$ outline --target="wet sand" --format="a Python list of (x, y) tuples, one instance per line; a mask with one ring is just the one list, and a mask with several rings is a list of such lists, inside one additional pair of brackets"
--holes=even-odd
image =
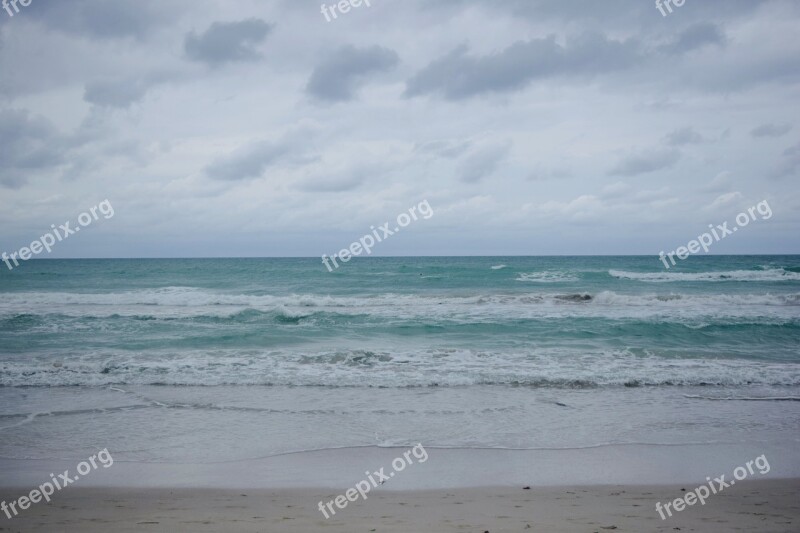
[[(618, 486), (534, 487), (493, 487), (422, 491), (376, 491), (369, 494), (366, 501), (356, 500), (327, 520), (318, 509), (318, 502), (333, 499), (342, 490), (310, 489), (266, 490), (72, 488), (62, 491), (48, 504), (38, 503), (11, 520), (2, 517), (0, 531), (127, 532), (153, 531), (204, 532), (304, 532), (321, 530), (335, 532), (528, 532), (683, 531), (712, 532), (746, 531), (793, 532), (800, 530), (800, 479), (780, 480), (752, 480), (710, 497), (704, 506), (696, 504), (662, 521), (655, 509), (655, 502), (672, 500), (685, 494), (681, 489), (691, 490), (694, 486)], [(19, 490), (1, 489), (0, 497), (7, 502), (21, 495)]]

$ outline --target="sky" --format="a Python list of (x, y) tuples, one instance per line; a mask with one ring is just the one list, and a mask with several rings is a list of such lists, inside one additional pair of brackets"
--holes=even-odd
[(424, 201), (434, 214), (417, 220), (373, 247), (373, 255), (472, 255), (653, 254), (674, 249), (766, 200), (774, 216), (757, 220), (711, 247), (714, 254), (800, 253), (800, 2), (775, 0), (692, 0), (660, 9), (650, 0), (571, 1), (567, 0), (370, 0), (342, 6), (301, 0), (34, 0), (0, 11), (0, 251), (13, 253), (60, 225), (106, 200), (114, 209), (38, 257), (250, 257), (331, 255)]

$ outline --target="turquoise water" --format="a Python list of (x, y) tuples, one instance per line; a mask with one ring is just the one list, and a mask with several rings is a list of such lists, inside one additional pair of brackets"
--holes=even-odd
[(694, 257), (667, 271), (655, 257), (358, 258), (330, 273), (318, 259), (33, 260), (10, 272), (0, 271), (0, 458), (75, 459), (107, 446), (117, 460), (202, 463), (254, 458), (294, 451), (352, 446), (406, 446), (422, 442), (428, 447), (569, 448), (623, 444), (737, 444), (759, 453), (776, 445), (795, 450), (800, 438), (800, 256)]
[(307, 385), (372, 387), (491, 384), (569, 387), (702, 384), (800, 386), (800, 256), (693, 257), (668, 271), (652, 257), (358, 258), (331, 273), (316, 259), (41, 260), (28, 262), (11, 272), (0, 272), (0, 386), (149, 384), (200, 385)]

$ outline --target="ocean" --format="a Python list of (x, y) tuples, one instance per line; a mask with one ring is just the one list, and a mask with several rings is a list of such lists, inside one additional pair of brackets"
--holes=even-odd
[(738, 442), (798, 442), (800, 408), (800, 256), (694, 256), (667, 271), (656, 256), (582, 257), (442, 257), (356, 258), (330, 273), (317, 258), (32, 260), (11, 271), (0, 270), (0, 457), (15, 459), (84, 457), (84, 450), (108, 447), (119, 460), (203, 463), (253, 458), (306, 450), (364, 446), (400, 446), (422, 442), (427, 447), (574, 448), (637, 443), (666, 445)]

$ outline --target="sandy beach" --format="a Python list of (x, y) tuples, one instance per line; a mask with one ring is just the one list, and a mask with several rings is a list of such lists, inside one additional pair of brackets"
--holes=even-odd
[[(790, 447), (770, 447), (762, 450), (770, 461), (769, 471), (762, 475), (757, 464), (753, 474), (735, 482), (731, 471), (755, 452), (742, 446), (614, 446), (573, 450), (429, 450), (424, 462), (418, 459), (396, 473), (391, 470), (392, 459), (402, 456), (403, 448), (360, 448), (298, 453), (255, 460), (218, 463), (213, 465), (137, 463), (118, 460), (108, 469), (102, 467), (53, 495), (50, 503), (36, 503), (10, 520), (0, 515), (0, 531), (133, 532), (149, 531), (304, 532), (322, 530), (336, 532), (520, 532), (687, 531), (710, 532), (748, 531), (797, 532), (800, 516), (798, 464)], [(74, 471), (69, 461), (0, 461), (0, 501), (13, 502), (45, 480), (49, 472)], [(368, 467), (370, 473), (384, 467), (389, 480), (368, 491), (366, 499), (355, 497), (326, 520), (318, 504), (331, 501), (359, 482)], [(735, 483), (695, 504), (661, 519), (655, 504), (673, 502), (721, 474)]]
[[(800, 523), (800, 503), (797, 498), (800, 479), (753, 481), (733, 491), (718, 494), (704, 506), (696, 505), (662, 521), (653, 508), (653, 502), (670, 500), (681, 494), (682, 486), (592, 486), (533, 488), (488, 487), (427, 491), (384, 491), (350, 505), (328, 520), (317, 510), (316, 502), (334, 497), (339, 491), (319, 489), (293, 490), (136, 489), (73, 489), (65, 492), (48, 505), (36, 505), (12, 521), (0, 523), (1, 531), (128, 532), (156, 531), (205, 532), (279, 532), (296, 533), (320, 530), (334, 532), (586, 532), (618, 531), (623, 532), (668, 531), (727, 532), (733, 531), (796, 532)], [(6, 501), (18, 493), (4, 488), (0, 494)]]

